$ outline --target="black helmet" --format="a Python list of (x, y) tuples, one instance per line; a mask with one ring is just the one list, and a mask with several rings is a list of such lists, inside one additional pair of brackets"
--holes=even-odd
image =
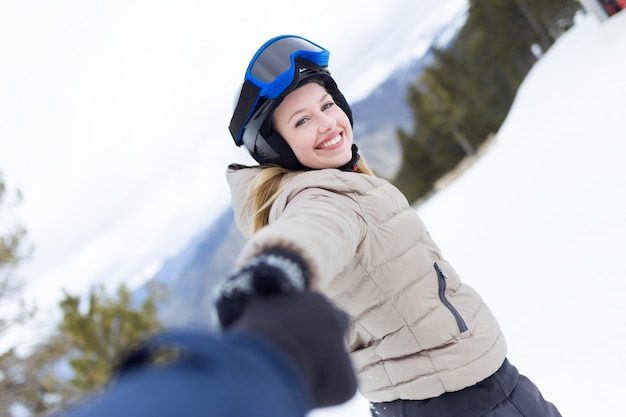
[(270, 39), (257, 51), (248, 66), (229, 127), (230, 132), (237, 146), (245, 145), (253, 158), (261, 164), (276, 164), (292, 170), (307, 168), (300, 163), (287, 143), (270, 125), (271, 114), (285, 96), (303, 84), (314, 81), (324, 86), (335, 102), (346, 113), (352, 125), (352, 112), (346, 100), (327, 69), (329, 52), (325, 49), (299, 36), (284, 35)]

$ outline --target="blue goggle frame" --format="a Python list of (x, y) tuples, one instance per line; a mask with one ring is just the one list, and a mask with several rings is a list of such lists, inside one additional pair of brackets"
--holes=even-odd
[(243, 144), (242, 136), (244, 128), (256, 109), (260, 99), (271, 100), (277, 99), (291, 86), (297, 82), (300, 69), (296, 62), (306, 61), (316, 67), (321, 68), (327, 67), (329, 59), (329, 51), (322, 47), (302, 37), (291, 35), (283, 35), (271, 39), (261, 46), (252, 59), (246, 71), (244, 81), (237, 104), (230, 123), (229, 129), (237, 147)]

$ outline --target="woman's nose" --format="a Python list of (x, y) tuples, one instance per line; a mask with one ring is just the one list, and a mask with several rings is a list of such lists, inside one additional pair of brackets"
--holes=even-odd
[(335, 127), (336, 123), (337, 123), (335, 119), (326, 113), (324, 112), (320, 112), (320, 117), (319, 130), (323, 132), (330, 130)]

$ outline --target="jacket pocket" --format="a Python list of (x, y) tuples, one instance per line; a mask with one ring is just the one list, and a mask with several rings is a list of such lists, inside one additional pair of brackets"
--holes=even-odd
[(464, 320), (461, 315), (458, 311), (446, 297), (445, 293), (446, 287), (446, 281), (447, 277), (438, 264), (435, 261), (434, 266), (438, 280), (438, 294), (441, 301), (444, 305), (452, 314), (457, 324), (460, 333), (467, 332), (468, 328)]

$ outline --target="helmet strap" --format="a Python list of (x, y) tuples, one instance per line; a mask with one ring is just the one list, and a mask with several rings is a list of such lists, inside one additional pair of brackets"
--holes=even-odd
[[(280, 156), (280, 161), (272, 162), (287, 169), (294, 171), (307, 171), (316, 170), (302, 164), (297, 158), (295, 154), (285, 140), (276, 131), (267, 138), (267, 141)], [(356, 144), (352, 144), (351, 150), (352, 152), (352, 157), (347, 163), (336, 168), (340, 170), (350, 172), (356, 172), (360, 155)]]
[(285, 168), (296, 171), (301, 170), (309, 170), (311, 169), (303, 165), (302, 165), (291, 148), (284, 139), (277, 131), (274, 131), (267, 137), (266, 142), (271, 146), (278, 156), (278, 160), (272, 162)]
[(355, 172), (357, 171), (358, 163), (360, 156), (357, 145), (356, 144), (352, 144), (351, 151), (352, 149), (352, 157), (350, 161), (337, 169), (344, 171)]

